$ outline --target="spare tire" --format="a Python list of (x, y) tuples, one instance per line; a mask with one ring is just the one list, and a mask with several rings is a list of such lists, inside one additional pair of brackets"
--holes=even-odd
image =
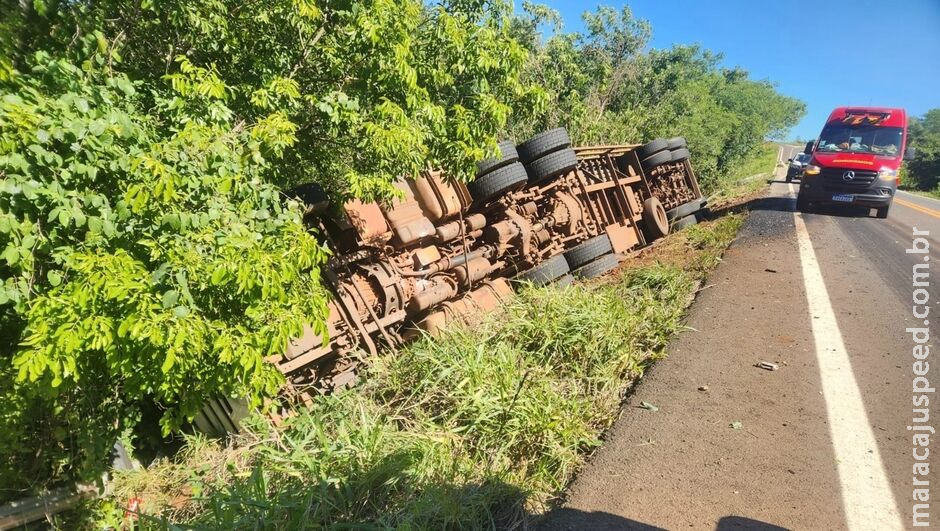
[(570, 269), (567, 262), (562, 254), (554, 256), (519, 274), (515, 278), (516, 280), (527, 281), (537, 286), (546, 284), (568, 273)]
[(654, 154), (642, 160), (641, 165), (645, 171), (649, 171), (662, 164), (668, 163), (672, 161), (672, 152), (665, 150)]
[(669, 148), (667, 140), (661, 138), (657, 138), (638, 148), (636, 150), (638, 157), (641, 160), (645, 159), (659, 152)]
[(564, 253), (565, 258), (572, 269), (577, 268), (601, 256), (612, 252), (612, 245), (607, 233), (586, 240)]
[(645, 229), (644, 232), (648, 244), (668, 234), (669, 232), (669, 224), (667, 216), (663, 206), (657, 197), (650, 197), (643, 202), (644, 209), (642, 213), (642, 217)]
[(680, 148), (686, 147), (687, 145), (686, 140), (682, 137), (674, 137), (667, 140), (668, 149), (673, 150)]
[(517, 188), (526, 183), (528, 178), (524, 166), (517, 161), (478, 177), (466, 185), (474, 201), (479, 204), (487, 203), (506, 192)]
[(585, 279), (589, 279), (598, 277), (617, 267), (620, 261), (619, 255), (613, 254), (607, 254), (591, 262), (572, 272), (575, 277)]
[(566, 173), (574, 169), (578, 163), (577, 157), (573, 149), (566, 148), (555, 152), (548, 154), (529, 163), (526, 167), (529, 178), (529, 182), (534, 183), (545, 181)]
[(565, 128), (557, 128), (542, 133), (521, 144), (516, 147), (520, 161), (524, 164), (528, 163), (549, 154), (571, 146), (571, 140)]
[(480, 176), (519, 160), (518, 154), (514, 144), (509, 141), (502, 141), (497, 144), (500, 154), (498, 158), (488, 158), (477, 162), (477, 176)]
[(677, 162), (684, 161), (690, 157), (690, 153), (688, 149), (684, 148), (680, 148), (675, 150), (671, 151), (671, 162)]

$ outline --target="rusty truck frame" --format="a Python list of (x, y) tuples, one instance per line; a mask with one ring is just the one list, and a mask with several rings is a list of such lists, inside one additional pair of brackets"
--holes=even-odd
[[(429, 170), (414, 179), (400, 179), (396, 184), (400, 198), (387, 204), (352, 200), (333, 210), (320, 192), (302, 187), (291, 194), (307, 203), (307, 222), (334, 252), (324, 271), (324, 280), (332, 293), (325, 335), (306, 327), (302, 336), (292, 340), (284, 353), (269, 360), (286, 376), (284, 392), (289, 401), (307, 401), (312, 393), (326, 392), (351, 385), (357, 379), (363, 357), (397, 347), (423, 333), (435, 334), (451, 322), (495, 309), (513, 293), (513, 283), (568, 284), (577, 278), (595, 278), (616, 267), (627, 255), (668, 234), (671, 226), (686, 226), (705, 205), (683, 138), (632, 145), (573, 147), (565, 129), (553, 129), (517, 146), (505, 141), (499, 144), (500, 156), (479, 162), (477, 179), (467, 184), (449, 179), (443, 172)], [(209, 433), (233, 431), (237, 407), (230, 400), (209, 404), (196, 420), (197, 427)]]

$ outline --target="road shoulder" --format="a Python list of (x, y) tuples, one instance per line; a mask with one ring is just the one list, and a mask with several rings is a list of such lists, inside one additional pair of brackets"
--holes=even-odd
[[(669, 356), (657, 364), (636, 388), (605, 443), (569, 489), (565, 504), (545, 517), (543, 529), (570, 529), (729, 528), (762, 524), (799, 528), (836, 529), (844, 527), (836, 473), (806, 305), (789, 200), (769, 197), (756, 202), (737, 242), (727, 251), (723, 264), (712, 274), (692, 308), (687, 323), (690, 330), (681, 334), (669, 348)], [(753, 366), (760, 361), (776, 362), (780, 370), (769, 371)], [(658, 408), (657, 412), (638, 407), (645, 402)]]

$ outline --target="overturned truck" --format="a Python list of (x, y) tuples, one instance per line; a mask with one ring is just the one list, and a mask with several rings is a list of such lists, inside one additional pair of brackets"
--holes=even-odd
[[(695, 222), (696, 213), (705, 207), (683, 138), (658, 139), (643, 145), (572, 147), (566, 129), (553, 129), (517, 146), (508, 141), (499, 143), (500, 157), (479, 162), (477, 179), (468, 184), (452, 181), (436, 170), (396, 183), (402, 197), (390, 204), (346, 202), (338, 216), (313, 189), (301, 187), (295, 194), (308, 205), (306, 217), (334, 252), (323, 274), (333, 295), (329, 308), (326, 339), (307, 327), (302, 337), (292, 340), (285, 353), (272, 360), (287, 378), (286, 394), (303, 402), (311, 391), (323, 392), (350, 385), (356, 379), (362, 352), (370, 355), (403, 343), (424, 332), (433, 334), (452, 321), (495, 308), (513, 292), (510, 280), (567, 285), (577, 278), (594, 278), (614, 268), (630, 252), (649, 244), (671, 231)], [(207, 433), (233, 429), (231, 403), (210, 404), (196, 422)]]

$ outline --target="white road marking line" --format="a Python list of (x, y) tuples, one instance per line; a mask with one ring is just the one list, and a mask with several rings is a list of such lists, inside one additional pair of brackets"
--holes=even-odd
[(885, 530), (903, 529), (899, 512), (883, 466), (878, 448), (851, 365), (807, 230), (801, 213), (794, 213), (798, 245), (823, 391), (848, 528), (852, 530)]

